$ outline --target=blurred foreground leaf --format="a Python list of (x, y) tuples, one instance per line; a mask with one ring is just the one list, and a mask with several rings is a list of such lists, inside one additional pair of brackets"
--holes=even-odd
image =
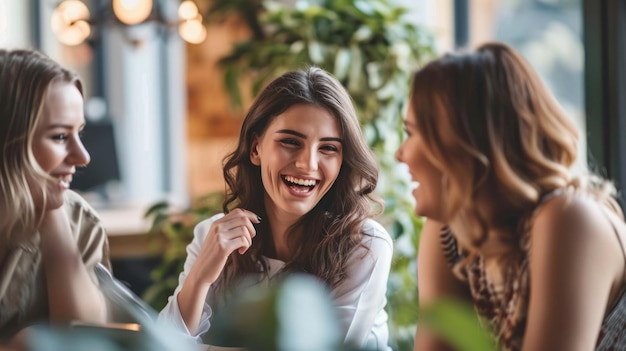
[(487, 330), (483, 328), (474, 310), (471, 305), (456, 300), (448, 299), (441, 299), (435, 303), (420, 310), (419, 317), (419, 324), (426, 325), (438, 334), (457, 350), (462, 351), (497, 351), (494, 342)]

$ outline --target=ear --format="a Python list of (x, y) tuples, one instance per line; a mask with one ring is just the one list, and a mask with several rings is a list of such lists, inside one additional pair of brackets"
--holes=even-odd
[(259, 144), (258, 137), (254, 136), (251, 144), (250, 153), (250, 160), (253, 165), (260, 166), (261, 162), (260, 157), (258, 151)]

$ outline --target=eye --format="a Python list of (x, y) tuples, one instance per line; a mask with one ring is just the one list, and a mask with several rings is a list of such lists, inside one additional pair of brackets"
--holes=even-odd
[(51, 137), (51, 139), (59, 142), (63, 142), (69, 139), (68, 135), (64, 133), (60, 134), (56, 134)]
[(331, 144), (326, 144), (328, 145), (323, 145), (319, 148), (324, 151), (334, 152), (338, 152), (339, 150), (340, 149), (336, 146)]
[(300, 142), (298, 140), (291, 138), (286, 138), (284, 139), (280, 139), (279, 142), (280, 143), (283, 145), (291, 147), (298, 146), (300, 145)]

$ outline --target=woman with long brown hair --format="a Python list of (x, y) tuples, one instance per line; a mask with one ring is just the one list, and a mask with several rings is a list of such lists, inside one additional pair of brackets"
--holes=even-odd
[[(416, 200), (416, 213), (428, 218), (422, 233), (418, 257), (418, 280), (421, 306), (426, 306), (443, 297), (454, 297), (470, 300), (502, 350), (588, 350), (624, 349), (626, 330), (626, 226), (611, 183), (592, 174), (577, 160), (578, 130), (530, 66), (519, 54), (504, 44), (488, 43), (473, 51), (449, 54), (430, 63), (415, 73), (405, 123), (408, 136), (397, 153), (397, 158), (408, 165), (413, 179), (418, 184), (413, 193)], [(424, 325), (420, 325), (416, 332), (415, 350), (443, 350), (446, 345)]]
[(224, 176), (229, 190), (223, 206), (224, 213), (197, 224), (193, 241), (187, 248), (188, 256), (176, 290), (159, 317), (172, 322), (182, 331), (200, 340), (209, 329), (211, 312), (227, 299), (236, 280), (251, 274), (264, 283), (287, 272), (304, 272), (317, 277), (328, 286), (338, 310), (346, 343), (386, 350), (388, 337), (385, 293), (392, 255), (392, 241), (383, 227), (372, 219), (375, 202), (372, 194), (378, 181), (378, 166), (363, 138), (355, 111), (348, 93), (334, 77), (319, 68), (310, 68), (286, 73), (273, 81), (258, 96), (244, 119), (237, 148), (225, 159)]

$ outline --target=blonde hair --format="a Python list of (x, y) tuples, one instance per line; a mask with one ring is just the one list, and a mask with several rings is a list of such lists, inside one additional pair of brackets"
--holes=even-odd
[(0, 210), (4, 218), (0, 230), (0, 244), (9, 246), (27, 243), (32, 239), (24, 234), (34, 229), (39, 220), (33, 197), (33, 193), (42, 193), (44, 207), (46, 200), (45, 195), (46, 181), (50, 177), (40, 168), (33, 154), (32, 145), (35, 131), (40, 119), (48, 90), (53, 82), (60, 81), (74, 84), (82, 94), (82, 85), (76, 74), (64, 68), (48, 57), (36, 51), (28, 50), (0, 50), (0, 123), (3, 127), (0, 131), (0, 146), (2, 153), (0, 169)]
[(556, 100), (527, 62), (508, 46), (498, 43), (488, 43), (469, 53), (449, 54), (430, 63), (414, 74), (412, 85), (411, 102), (417, 127), (427, 146), (424, 151), (432, 162), (444, 173), (445, 183), (444, 199), (450, 223), (468, 229), (469, 237), (459, 238), (460, 244), (475, 252), (487, 239), (487, 231), (491, 228), (505, 229), (501, 242), (519, 245), (520, 224), (537, 206), (543, 196), (557, 189), (566, 188), (587, 189), (621, 215), (619, 208), (611, 197), (615, 192), (610, 183), (592, 175), (575, 176), (572, 170), (577, 158), (578, 131)]

